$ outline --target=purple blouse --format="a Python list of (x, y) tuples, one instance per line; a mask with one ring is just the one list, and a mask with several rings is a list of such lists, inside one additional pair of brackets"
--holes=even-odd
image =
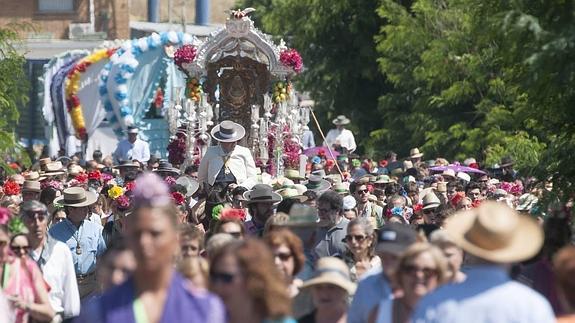
[[(206, 291), (191, 289), (179, 273), (174, 272), (161, 318), (160, 323), (177, 322), (195, 322), (222, 323), (226, 322), (224, 306), (218, 297)], [(109, 322), (136, 323), (133, 305), (135, 298), (135, 290), (132, 278), (120, 285), (111, 289), (99, 297), (84, 305), (80, 315), (74, 322), (90, 323), (93, 322)]]

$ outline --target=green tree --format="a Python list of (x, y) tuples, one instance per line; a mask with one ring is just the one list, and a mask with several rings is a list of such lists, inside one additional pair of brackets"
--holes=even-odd
[[(379, 2), (375, 0), (365, 0), (360, 2), (352, 0), (243, 0), (238, 2), (238, 7), (252, 7), (256, 9), (252, 17), (256, 24), (262, 31), (276, 36), (276, 40), (282, 38), (292, 47), (299, 51), (304, 61), (304, 72), (296, 79), (298, 89), (310, 92), (312, 97), (316, 102), (315, 111), (325, 132), (332, 127), (331, 120), (339, 114), (344, 114), (352, 119), (352, 127), (357, 139), (366, 138), (371, 130), (381, 127), (381, 115), (377, 109), (378, 98), (388, 86), (383, 75), (378, 71), (376, 59), (377, 55), (374, 39), (383, 21), (375, 12)], [(360, 145), (364, 142), (358, 140)]]
[(12, 24), (4, 27), (0, 27), (0, 116), (0, 151), (0, 167), (6, 168), (6, 164), (7, 156), (26, 163), (28, 159), (21, 146), (18, 145), (15, 138), (15, 130), (18, 124), (19, 116), (18, 107), (24, 105), (28, 100), (28, 82), (23, 69), (25, 59), (23, 55), (18, 52), (16, 46), (19, 42), (19, 38), (17, 30), (22, 29), (21, 25)]

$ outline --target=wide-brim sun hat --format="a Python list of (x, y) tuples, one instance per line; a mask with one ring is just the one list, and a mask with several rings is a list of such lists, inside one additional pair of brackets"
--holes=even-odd
[(289, 218), (288, 222), (283, 224), (284, 226), (293, 227), (309, 227), (314, 228), (318, 226), (320, 220), (318, 214), (317, 208), (310, 207), (310, 206), (303, 204), (296, 203), (290, 208)]
[(288, 169), (284, 170), (284, 176), (289, 179), (304, 180), (305, 180), (305, 176), (302, 176), (298, 170), (294, 169)]
[(412, 148), (410, 151), (410, 158), (420, 158), (424, 156), (424, 154), (420, 152), (418, 148)]
[(199, 186), (199, 182), (187, 176), (181, 176), (176, 180), (176, 184), (183, 185), (186, 189), (186, 197), (190, 197), (191, 196), (198, 190)]
[(226, 120), (212, 128), (211, 132), (211, 136), (216, 140), (220, 142), (235, 142), (241, 140), (245, 135), (245, 130), (243, 126), (232, 121)]
[(23, 183), (21, 191), (24, 192), (33, 192), (40, 193), (41, 191), (41, 185), (39, 181), (35, 180), (27, 180)]
[(477, 257), (496, 263), (514, 263), (529, 259), (536, 255), (543, 245), (544, 235), (542, 228), (534, 220), (527, 216), (520, 215), (504, 204), (495, 202), (485, 201), (477, 208), (468, 211), (458, 212), (448, 220), (445, 229), (447, 233), (454, 242), (465, 251)]
[(348, 266), (340, 259), (333, 257), (323, 257), (318, 260), (313, 278), (306, 281), (302, 284), (301, 288), (307, 288), (322, 284), (329, 284), (337, 286), (347, 291), (349, 295), (353, 295), (356, 291), (357, 285), (351, 281)]
[(93, 204), (97, 201), (98, 196), (94, 193), (90, 191), (87, 191), (80, 187), (72, 187), (64, 190), (62, 195), (56, 198), (53, 203), (65, 206), (74, 207), (80, 207), (89, 206)]
[(255, 184), (251, 190), (244, 192), (243, 196), (247, 204), (256, 203), (272, 202), (273, 203), (281, 202), (282, 200), (281, 195), (273, 191), (271, 186), (264, 184)]
[(331, 184), (320, 176), (316, 175), (310, 175), (309, 179), (305, 185), (308, 189), (309, 190), (317, 192), (322, 192), (328, 190), (331, 186)]
[(334, 125), (346, 125), (350, 123), (350, 121), (347, 117), (343, 115), (340, 115), (333, 119), (332, 122)]
[(180, 174), (180, 170), (172, 166), (172, 164), (166, 161), (160, 161), (158, 166), (153, 172), (166, 175), (171, 176), (175, 178), (179, 176)]

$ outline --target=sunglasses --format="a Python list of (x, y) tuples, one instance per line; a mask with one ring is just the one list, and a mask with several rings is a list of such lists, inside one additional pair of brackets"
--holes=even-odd
[(361, 242), (366, 239), (366, 236), (362, 235), (346, 235), (344, 239), (344, 241), (351, 242), (354, 240), (358, 242)]
[(361, 194), (365, 194), (369, 193), (369, 190), (368, 189), (363, 189), (365, 190), (360, 190), (357, 192)]
[(38, 220), (40, 222), (42, 222), (46, 220), (46, 214), (42, 212), (36, 212), (34, 213), (26, 213), (24, 217), (24, 220), (28, 222), (33, 222), (36, 220)]
[(285, 262), (285, 261), (289, 260), (292, 256), (292, 254), (290, 253), (278, 253), (274, 255), (276, 256), (275, 257), (279, 258), (280, 260)]
[(29, 246), (10, 246), (10, 248), (13, 252), (18, 253), (24, 251), (22, 252), (27, 253), (29, 250)]
[(219, 272), (217, 272), (213, 271), (215, 272), (210, 272), (210, 279), (211, 283), (216, 283), (220, 282), (224, 284), (228, 284), (232, 283), (236, 275), (231, 273)]
[(404, 274), (412, 275), (417, 273), (422, 272), (425, 278), (428, 279), (432, 277), (436, 277), (438, 274), (438, 270), (435, 268), (424, 267), (420, 267), (412, 265), (408, 265), (403, 268), (402, 272), (406, 273)]

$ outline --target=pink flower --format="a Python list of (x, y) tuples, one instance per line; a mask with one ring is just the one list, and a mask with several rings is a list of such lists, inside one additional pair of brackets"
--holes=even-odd
[(177, 50), (174, 55), (174, 61), (177, 66), (181, 69), (183, 70), (183, 64), (193, 62), (196, 56), (197, 52), (196, 48), (194, 46), (190, 45), (184, 45)]
[(11, 213), (9, 209), (2, 207), (0, 207), (0, 225), (5, 225), (10, 221), (11, 217)]
[(164, 179), (165, 182), (170, 186), (174, 185), (176, 182), (176, 181), (173, 177), (169, 176), (166, 176)]
[(289, 49), (282, 51), (280, 54), (280, 62), (284, 65), (292, 68), (296, 73), (300, 73), (302, 69), (303, 65), (303, 62), (301, 57), (297, 50), (293, 49)]
[(130, 200), (128, 196), (124, 195), (120, 196), (115, 200), (115, 202), (116, 204), (118, 209), (122, 210), (126, 210), (130, 208)]

